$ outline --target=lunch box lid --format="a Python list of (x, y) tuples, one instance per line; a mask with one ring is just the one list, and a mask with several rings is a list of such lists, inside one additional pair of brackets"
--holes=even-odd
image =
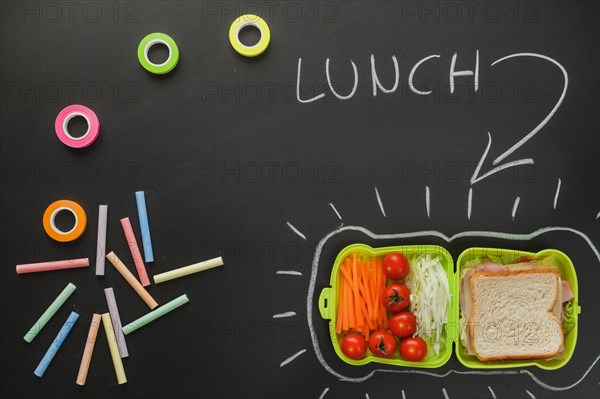
[[(393, 246), (374, 248), (365, 244), (351, 244), (340, 251), (336, 258), (331, 272), (330, 287), (323, 288), (318, 298), (318, 307), (322, 318), (328, 320), (330, 336), (335, 352), (345, 362), (352, 365), (364, 365), (372, 362), (405, 367), (436, 368), (443, 366), (452, 356), (452, 346), (458, 359), (465, 367), (477, 369), (490, 369), (535, 366), (543, 369), (554, 370), (564, 366), (572, 356), (577, 342), (578, 316), (581, 311), (578, 300), (578, 284), (574, 265), (567, 255), (557, 249), (547, 249), (534, 253), (510, 249), (475, 247), (464, 250), (459, 256), (455, 265), (451, 255), (445, 248), (435, 245), (417, 245)], [(434, 254), (440, 256), (440, 260), (447, 274), (451, 297), (450, 306), (447, 312), (448, 321), (445, 326), (446, 342), (444, 350), (434, 359), (427, 358), (419, 362), (409, 362), (399, 357), (387, 358), (377, 357), (371, 354), (360, 360), (354, 360), (347, 357), (342, 353), (339, 343), (344, 334), (337, 334), (335, 330), (336, 318), (336, 310), (338, 306), (338, 284), (340, 277), (339, 264), (351, 254), (356, 254), (367, 259), (382, 256), (391, 252), (401, 252), (408, 256), (419, 254)], [(554, 359), (538, 359), (483, 362), (474, 356), (466, 354), (460, 339), (459, 304), (461, 272), (465, 263), (480, 256), (501, 256), (509, 254), (517, 258), (526, 257), (534, 257), (540, 259), (553, 256), (557, 259), (562, 279), (568, 281), (574, 296), (574, 327), (564, 338), (565, 351)]]

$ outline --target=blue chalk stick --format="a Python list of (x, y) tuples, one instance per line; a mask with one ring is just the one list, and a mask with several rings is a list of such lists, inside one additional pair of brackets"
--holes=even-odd
[(146, 262), (153, 262), (154, 260), (152, 245), (146, 206), (144, 191), (138, 191), (135, 193), (138, 212), (138, 216), (139, 220), (143, 246), (144, 250), (144, 257)]
[(71, 312), (71, 313), (47, 351), (35, 370), (34, 374), (39, 377), (42, 377), (51, 362), (58, 351), (71, 330), (74, 324), (80, 316), (75, 312)]

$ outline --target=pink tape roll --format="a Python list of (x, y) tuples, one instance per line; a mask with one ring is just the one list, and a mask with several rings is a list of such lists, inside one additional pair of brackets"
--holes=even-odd
[[(100, 126), (99, 121), (95, 113), (90, 109), (82, 105), (75, 104), (66, 107), (59, 113), (55, 121), (55, 131), (60, 141), (67, 146), (74, 148), (83, 148), (92, 144), (97, 138), (99, 134)], [(86, 119), (88, 128), (85, 134), (80, 137), (73, 137), (68, 131), (68, 123), (72, 118), (77, 116), (81, 116)]]

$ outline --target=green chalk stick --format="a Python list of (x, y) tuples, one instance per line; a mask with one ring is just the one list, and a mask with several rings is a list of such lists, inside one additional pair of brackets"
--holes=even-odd
[(76, 285), (69, 283), (58, 296), (50, 305), (26, 334), (23, 338), (26, 342), (31, 343), (32, 341), (65, 302), (76, 289)]
[(186, 294), (184, 294), (177, 298), (152, 311), (136, 320), (130, 323), (123, 327), (123, 331), (125, 335), (127, 335), (132, 332), (161, 317), (175, 309), (190, 301)]

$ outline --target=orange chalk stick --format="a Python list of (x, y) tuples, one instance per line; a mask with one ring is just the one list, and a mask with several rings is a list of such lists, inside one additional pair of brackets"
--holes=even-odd
[(117, 256), (112, 250), (106, 257), (131, 286), (147, 305), (148, 305), (151, 310), (155, 308), (159, 305), (157, 303), (130, 271)]

